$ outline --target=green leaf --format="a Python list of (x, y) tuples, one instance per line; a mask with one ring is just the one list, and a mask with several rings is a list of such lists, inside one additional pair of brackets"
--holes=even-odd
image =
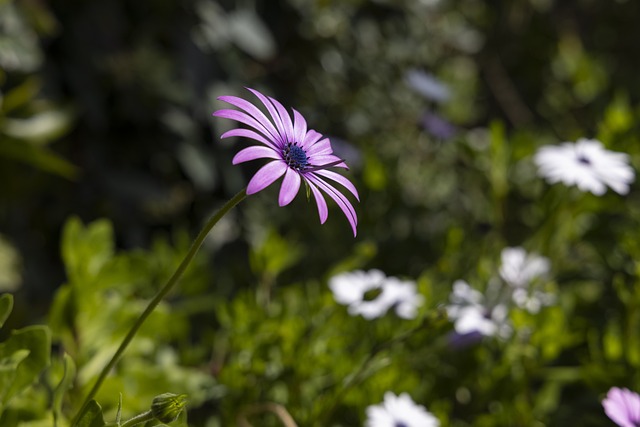
[(78, 176), (79, 170), (76, 166), (54, 152), (45, 147), (39, 147), (23, 141), (18, 141), (3, 137), (0, 141), (0, 156), (3, 156), (24, 162), (44, 171), (56, 174), (73, 181)]
[(640, 327), (640, 309), (631, 309), (628, 316), (627, 333), (626, 354), (629, 364), (635, 368), (640, 367), (640, 338), (637, 332)]
[[(23, 390), (37, 379), (40, 374), (50, 363), (50, 352), (51, 340), (48, 328), (44, 326), (37, 325), (24, 328), (20, 330), (13, 331), (9, 339), (0, 345), (0, 360), (12, 359), (16, 361), (21, 358), (16, 365), (15, 369), (8, 372), (0, 371), (0, 384), (4, 385), (0, 391), (0, 403), (5, 403), (12, 397)], [(25, 351), (29, 352), (25, 356)]]
[(50, 309), (49, 318), (49, 325), (55, 338), (62, 339), (67, 349), (76, 341), (73, 336), (74, 326), (74, 320), (77, 313), (76, 301), (73, 297), (73, 289), (71, 285), (65, 284), (58, 289), (55, 295)]
[(2, 327), (9, 316), (12, 310), (13, 306), (13, 298), (12, 294), (6, 294), (0, 295), (0, 328)]
[(62, 241), (62, 255), (70, 282), (74, 285), (80, 285), (83, 289), (98, 276), (102, 268), (112, 257), (114, 252), (113, 231), (110, 222), (106, 220), (100, 220), (93, 222), (85, 227), (78, 218), (71, 218), (64, 227)]
[(277, 277), (280, 273), (293, 265), (304, 255), (297, 245), (293, 242), (288, 241), (281, 237), (274, 229), (270, 229), (261, 244), (250, 253), (250, 262), (253, 269), (266, 277), (273, 278)]
[(375, 191), (383, 191), (387, 186), (388, 179), (387, 174), (386, 167), (377, 155), (368, 151), (365, 156), (363, 175), (363, 179), (367, 187)]
[(621, 359), (624, 353), (623, 340), (622, 331), (619, 322), (615, 320), (608, 321), (608, 323), (604, 333), (603, 341), (605, 357), (609, 360), (617, 361)]
[(0, 107), (0, 111), (5, 115), (13, 110), (26, 105), (33, 100), (42, 86), (40, 79), (32, 76), (23, 81), (24, 82), (6, 93)]
[(65, 393), (72, 387), (76, 372), (76, 368), (74, 360), (65, 352), (63, 361), (64, 365), (64, 373), (62, 378), (55, 390), (53, 396), (53, 410), (54, 426), (57, 426), (62, 413), (62, 403)]
[(122, 393), (119, 394), (119, 398), (116, 416), (116, 423), (119, 427), (121, 423), (122, 404), (123, 406), (122, 399)]
[(604, 122), (609, 131), (616, 133), (620, 133), (625, 132), (633, 126), (634, 119), (633, 112), (630, 107), (628, 97), (625, 93), (619, 93), (609, 105), (605, 112)]
[(67, 108), (57, 108), (43, 111), (26, 118), (5, 118), (3, 122), (2, 132), (10, 137), (20, 140), (24, 140), (36, 146), (42, 146), (63, 136), (69, 129), (73, 120), (73, 111)]
[(82, 417), (78, 421), (74, 427), (101, 427), (105, 426), (104, 420), (101, 407), (95, 400), (91, 400), (88, 404), (86, 409)]
[[(8, 376), (14, 376), (15, 371), (20, 363), (29, 355), (30, 351), (26, 349), (22, 349), (15, 352), (14, 353), (0, 359), (0, 372), (5, 372), (11, 374)], [(4, 383), (8, 386), (9, 382)]]
[(9, 72), (13, 71), (29, 73), (37, 71), (43, 60), (43, 53), (38, 43), (39, 39), (31, 30), (20, 12), (20, 8), (13, 2), (9, 2), (2, 10), (0, 14), (0, 25), (3, 29), (2, 34), (2, 49), (0, 49), (0, 68)]

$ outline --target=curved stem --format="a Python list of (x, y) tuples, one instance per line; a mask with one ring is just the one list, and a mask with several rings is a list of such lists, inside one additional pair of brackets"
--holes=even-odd
[(238, 425), (242, 427), (253, 427), (248, 420), (248, 416), (251, 415), (266, 412), (271, 412), (275, 414), (286, 427), (298, 427), (293, 418), (284, 406), (274, 403), (264, 403), (249, 408), (240, 413), (237, 418)]
[(121, 427), (131, 427), (154, 419), (152, 412), (153, 411), (148, 411), (146, 412), (138, 415), (126, 421), (119, 426)]
[(349, 376), (343, 383), (341, 388), (337, 391), (328, 405), (323, 405), (323, 411), (321, 420), (322, 424), (326, 424), (344, 395), (352, 387), (360, 382), (367, 369), (377, 356), (380, 353), (396, 344), (409, 338), (414, 334), (424, 329), (433, 322), (441, 318), (440, 312), (434, 312), (422, 318), (420, 324), (393, 337), (373, 347), (356, 372)]
[(86, 397), (80, 409), (70, 425), (75, 426), (86, 410), (88, 404), (93, 398), (101, 386), (107, 375), (119, 360), (125, 350), (147, 318), (161, 301), (172, 289), (178, 281), (200, 248), (206, 237), (210, 231), (223, 216), (246, 197), (246, 188), (239, 192), (212, 216), (199, 233), (194, 241), (185, 257), (167, 283), (163, 286), (149, 303), (146, 308), (129, 331), (107, 365), (102, 370), (96, 382)]

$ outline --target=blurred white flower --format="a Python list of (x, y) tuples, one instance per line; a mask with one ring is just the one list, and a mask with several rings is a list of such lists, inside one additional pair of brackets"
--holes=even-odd
[(499, 272), (503, 280), (512, 287), (520, 288), (527, 287), (534, 280), (548, 273), (550, 269), (550, 263), (548, 259), (533, 253), (528, 254), (524, 248), (520, 247), (507, 247), (501, 253), (501, 266)]
[(522, 288), (513, 290), (512, 297), (513, 302), (520, 308), (524, 309), (533, 314), (538, 313), (542, 307), (554, 304), (556, 300), (554, 295), (552, 294), (536, 290), (530, 292)]
[(384, 402), (378, 405), (374, 405), (367, 407), (366, 411), (367, 419), (365, 423), (365, 427), (438, 427), (440, 424), (438, 420), (434, 415), (427, 411), (425, 407), (414, 403), (409, 394), (403, 393), (398, 396), (391, 392), (386, 392), (384, 396)]
[(453, 290), (450, 296), (451, 304), (458, 305), (477, 305), (483, 303), (484, 297), (482, 293), (474, 289), (466, 282), (462, 280), (456, 280), (453, 285)]
[[(379, 317), (385, 314), (391, 305), (390, 302), (382, 298), (382, 287), (386, 279), (386, 277), (382, 271), (376, 270), (371, 270), (367, 272), (363, 271), (355, 271), (347, 273), (342, 273), (331, 278), (329, 282), (329, 286), (334, 295), (335, 300), (339, 303), (348, 306), (348, 311), (352, 316), (361, 315), (368, 319)], [(380, 292), (378, 296), (370, 300), (365, 299), (366, 293), (376, 291)]]
[(550, 269), (550, 263), (547, 258), (534, 254), (528, 254), (524, 248), (519, 247), (502, 249), (501, 257), (502, 263), (499, 272), (501, 277), (512, 289), (512, 300), (518, 307), (526, 310), (532, 313), (538, 313), (541, 307), (553, 304), (555, 299), (553, 295), (537, 290), (531, 290), (530, 285), (537, 279), (547, 274)]
[(502, 338), (506, 338), (510, 336), (512, 329), (508, 322), (508, 309), (506, 305), (502, 304), (497, 304), (492, 306), (486, 305), (484, 296), (464, 281), (458, 280), (454, 284), (450, 299), (451, 304), (446, 307), (447, 314), (454, 322), (454, 328), (457, 333), (461, 335), (469, 334), (475, 332), (485, 336), (498, 336)]
[(426, 98), (436, 102), (444, 102), (450, 99), (451, 95), (449, 87), (443, 83), (431, 74), (422, 70), (414, 69), (409, 69), (405, 74), (405, 79), (408, 85), (414, 90)]
[(635, 179), (635, 172), (629, 165), (629, 156), (625, 153), (613, 152), (605, 149), (599, 140), (580, 139), (575, 143), (565, 142), (557, 146), (543, 146), (535, 153), (534, 160), (539, 169), (539, 174), (552, 184), (562, 182), (568, 186), (575, 185), (582, 191), (589, 191), (596, 195), (604, 195), (607, 185), (619, 194), (626, 194), (629, 190), (629, 186)]
[(424, 303), (424, 297), (417, 292), (417, 288), (415, 283), (410, 281), (403, 281), (394, 277), (389, 277), (384, 285), (382, 295), (384, 295), (388, 300), (393, 301), (393, 305), (398, 316), (405, 319), (411, 319), (416, 317), (418, 308)]
[[(397, 315), (406, 319), (414, 318), (417, 313), (417, 308), (422, 304), (424, 299), (422, 295), (418, 294), (415, 283), (404, 281), (394, 277), (386, 277), (382, 271), (373, 269), (367, 272), (363, 271), (355, 271), (336, 275), (330, 279), (329, 286), (334, 295), (335, 300), (340, 304), (347, 305), (349, 314), (354, 316), (361, 315), (367, 319), (371, 319), (383, 316), (390, 308), (394, 307)], [(375, 294), (377, 290), (377, 295), (368, 298), (368, 294)]]
[(454, 320), (454, 329), (458, 334), (463, 335), (475, 332), (485, 336), (498, 336), (505, 339), (511, 335), (511, 328), (507, 322), (508, 309), (504, 304), (499, 304), (491, 308), (480, 305), (472, 305), (460, 307), (451, 307), (447, 310), (449, 315)]

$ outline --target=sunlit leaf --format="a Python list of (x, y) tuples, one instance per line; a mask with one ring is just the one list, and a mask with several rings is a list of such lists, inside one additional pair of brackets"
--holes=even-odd
[(63, 359), (64, 369), (63, 376), (53, 394), (53, 403), (52, 405), (54, 421), (54, 426), (58, 426), (58, 420), (61, 419), (62, 413), (62, 405), (64, 397), (68, 390), (72, 387), (76, 372), (75, 362), (69, 355), (65, 353)]
[(228, 22), (232, 39), (244, 51), (258, 59), (267, 59), (273, 56), (276, 51), (276, 45), (273, 37), (269, 29), (262, 21), (260, 17), (250, 10), (239, 10), (227, 15)]
[(618, 360), (622, 357), (624, 352), (623, 341), (623, 335), (618, 321), (612, 319), (607, 325), (603, 338), (604, 352), (608, 360)]
[(74, 427), (102, 427), (106, 425), (103, 416), (101, 407), (95, 400), (91, 400), (88, 405), (82, 417), (78, 421)]
[(28, 351), (28, 355), (22, 359), (11, 374), (6, 376), (1, 382), (7, 387), (2, 390), (2, 395), (0, 395), (0, 402), (5, 403), (12, 397), (24, 389), (36, 380), (42, 371), (49, 365), (51, 341), (48, 327), (36, 325), (13, 331), (9, 338), (4, 342), (0, 344), (0, 359), (10, 357), (20, 351)]
[(93, 280), (105, 264), (112, 258), (114, 250), (113, 233), (111, 224), (105, 220), (95, 221), (85, 227), (78, 218), (71, 218), (64, 227), (61, 248), (64, 262), (69, 276), (73, 284), (85, 286), (87, 281)]
[(33, 100), (33, 99), (41, 88), (41, 82), (39, 78), (33, 76), (27, 79), (21, 84), (7, 92), (2, 100), (1, 107), (1, 111), (6, 114), (17, 108), (24, 106)]
[(47, 110), (23, 119), (11, 118), (5, 118), (2, 124), (2, 131), (8, 136), (16, 139), (29, 141), (29, 142), (41, 145), (57, 139), (66, 133), (69, 129), (73, 120), (72, 110), (59, 108)]

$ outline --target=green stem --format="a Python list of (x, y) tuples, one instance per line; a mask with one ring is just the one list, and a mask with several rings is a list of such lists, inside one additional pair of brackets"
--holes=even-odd
[(124, 338), (119, 347), (109, 362), (103, 369), (93, 387), (86, 397), (82, 405), (80, 410), (71, 423), (74, 427), (84, 414), (89, 403), (100, 388), (107, 375), (116, 364), (144, 322), (162, 300), (171, 290), (179, 280), (190, 263), (196, 254), (210, 231), (223, 216), (246, 197), (246, 188), (239, 192), (212, 216), (202, 229), (194, 241), (185, 257), (175, 272), (164, 286), (158, 292), (148, 305)]
[(328, 405), (323, 405), (323, 411), (321, 421), (325, 421), (321, 424), (326, 424), (326, 422), (334, 412), (337, 406), (349, 389), (360, 382), (367, 369), (377, 356), (380, 353), (396, 344), (409, 338), (414, 334), (432, 325), (442, 317), (440, 311), (435, 311), (430, 314), (422, 318), (420, 324), (386, 341), (374, 346), (360, 366), (358, 370), (344, 381), (341, 388), (337, 391)]
[(149, 421), (154, 419), (152, 412), (153, 411), (147, 411), (132, 418), (126, 421), (119, 426), (122, 427), (129, 427), (134, 426), (141, 423)]

